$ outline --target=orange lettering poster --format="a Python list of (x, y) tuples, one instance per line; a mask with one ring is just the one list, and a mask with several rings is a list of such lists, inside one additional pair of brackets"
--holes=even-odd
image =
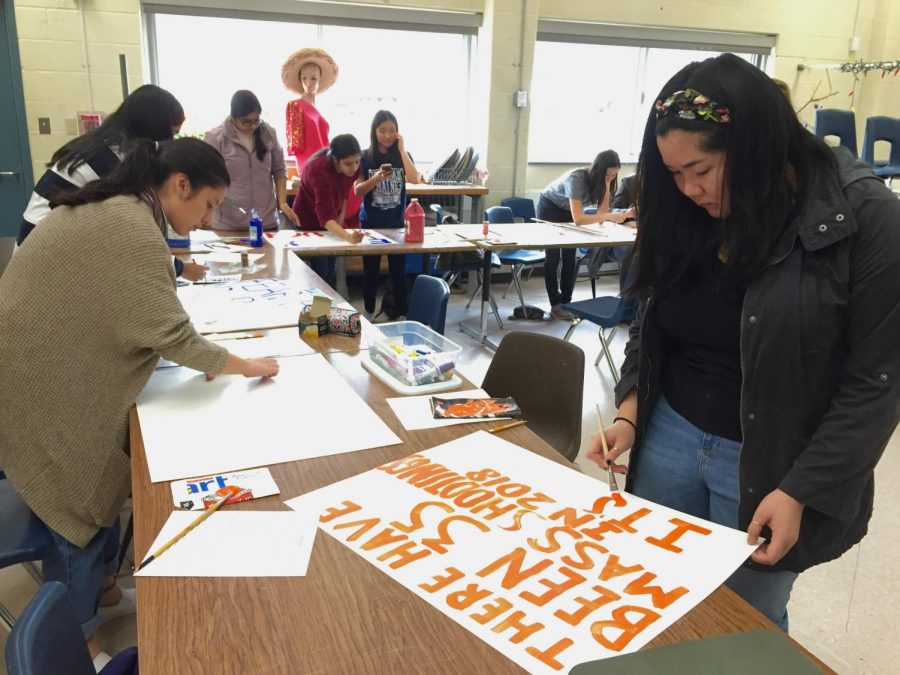
[(691, 609), (725, 580), (752, 553), (745, 534), (689, 516), (624, 493), (610, 493), (606, 484), (522, 449), (482, 430), (467, 436), (380, 467), (287, 502), (292, 508), (318, 510), (319, 527), (531, 673), (566, 673), (577, 663), (635, 651)]

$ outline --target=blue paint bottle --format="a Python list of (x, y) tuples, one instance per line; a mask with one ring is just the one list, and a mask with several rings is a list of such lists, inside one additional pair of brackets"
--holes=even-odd
[(256, 208), (251, 209), (251, 219), (249, 225), (249, 235), (250, 245), (253, 247), (263, 247), (263, 224)]

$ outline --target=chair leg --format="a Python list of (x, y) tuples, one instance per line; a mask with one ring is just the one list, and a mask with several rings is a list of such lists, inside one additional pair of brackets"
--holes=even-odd
[(489, 299), (492, 309), (494, 315), (496, 319), (500, 329), (503, 329), (503, 324), (500, 316), (498, 307), (496, 303), (492, 291), (489, 295)]
[(473, 300), (481, 289), (482, 285), (480, 273), (478, 277), (479, 281), (474, 291), (471, 295), (466, 305), (466, 309), (470, 309), (469, 308)]
[(129, 517), (129, 519), (120, 546), (118, 557), (118, 569), (121, 570), (122, 565), (127, 556), (128, 549), (131, 543), (133, 536), (133, 512)]
[(592, 297), (595, 298), (597, 297), (596, 292), (596, 278), (592, 276), (590, 279), (592, 292)]
[(512, 266), (512, 278), (508, 284), (502, 296), (502, 299), (506, 299), (509, 291), (513, 286), (515, 282), (515, 270), (516, 270), (515, 266)]
[[(602, 349), (607, 361), (613, 378), (616, 385), (619, 383), (620, 377), (618, 373), (609, 348), (608, 339), (603, 328), (601, 328), (599, 332)], [(613, 328), (613, 331), (608, 338), (611, 339), (615, 331)], [(596, 366), (599, 359), (599, 355), (598, 360), (594, 362)]]
[(15, 619), (6, 607), (0, 602), (0, 618), (10, 632), (12, 630), (15, 623)]
[(44, 579), (41, 570), (36, 566), (34, 562), (30, 561), (22, 562), (24, 568), (35, 581), (38, 585), (42, 585), (44, 583)]
[(576, 328), (582, 321), (582, 317), (577, 316), (573, 318), (571, 323), (563, 339), (564, 341), (568, 342), (571, 336)]
[(520, 303), (523, 311), (523, 318), (524, 316), (525, 309), (525, 305), (524, 298), (520, 278), (522, 270), (522, 266), (518, 265), (513, 268), (513, 281), (515, 285)]

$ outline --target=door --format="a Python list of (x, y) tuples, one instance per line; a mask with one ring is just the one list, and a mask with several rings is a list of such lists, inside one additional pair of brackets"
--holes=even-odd
[(27, 139), (21, 72), (15, 26), (14, 10), (12, 0), (0, 0), (0, 93), (0, 149), (0, 272), (3, 267), (3, 248), (12, 246), (6, 239), (17, 234), (23, 211), (33, 188), (31, 161)]

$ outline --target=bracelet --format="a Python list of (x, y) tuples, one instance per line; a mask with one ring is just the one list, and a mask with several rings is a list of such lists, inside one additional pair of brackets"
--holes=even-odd
[(623, 421), (631, 425), (635, 432), (636, 434), (637, 430), (636, 423), (624, 417), (618, 416), (614, 418), (613, 422), (619, 421)]

